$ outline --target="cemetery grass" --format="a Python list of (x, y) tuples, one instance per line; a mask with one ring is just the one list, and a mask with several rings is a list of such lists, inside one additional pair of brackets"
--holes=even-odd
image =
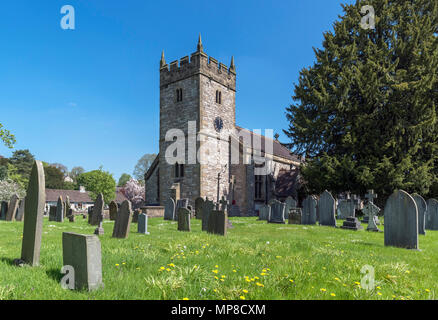
[[(229, 230), (226, 238), (201, 232), (200, 220), (192, 219), (192, 232), (178, 232), (176, 222), (150, 217), (148, 230), (150, 235), (137, 234), (137, 224), (131, 224), (131, 231), (128, 239), (111, 239), (114, 222), (104, 221), (105, 234), (101, 238), (104, 288), (93, 292), (65, 290), (60, 286), (62, 262), (62, 232), (92, 234), (95, 228), (89, 225), (81, 217), (77, 217), (75, 223), (58, 223), (44, 220), (40, 267), (17, 267), (12, 264), (13, 259), (20, 257), (23, 223), (0, 221), (0, 299), (93, 299), (170, 300), (191, 299), (227, 300), (304, 299), (387, 299), (391, 300), (436, 299), (438, 290), (438, 270), (435, 265), (438, 260), (438, 232), (428, 231), (426, 236), (420, 236), (420, 251), (384, 247), (383, 234), (360, 231), (356, 232), (327, 227), (313, 226), (268, 224), (255, 218), (231, 218), (234, 228)], [(362, 269), (366, 264), (375, 268), (375, 289), (367, 291), (361, 287)]]

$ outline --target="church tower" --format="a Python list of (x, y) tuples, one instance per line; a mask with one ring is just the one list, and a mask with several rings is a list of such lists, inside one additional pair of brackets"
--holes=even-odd
[[(193, 206), (195, 198), (201, 196), (216, 201), (224, 195), (227, 196), (228, 192), (230, 173), (230, 149), (228, 133), (234, 132), (235, 126), (235, 112), (236, 72), (233, 57), (229, 68), (212, 57), (207, 56), (204, 52), (200, 35), (195, 53), (167, 64), (163, 51), (160, 63), (160, 114), (159, 169), (158, 177), (160, 203), (163, 204), (165, 199), (170, 198), (170, 189), (174, 183), (179, 184), (180, 198), (188, 198)], [(166, 140), (166, 135), (172, 136), (171, 132), (180, 132), (185, 138), (183, 159), (176, 163), (170, 163), (166, 157), (166, 150), (176, 142)], [(192, 138), (195, 131), (197, 136)]]

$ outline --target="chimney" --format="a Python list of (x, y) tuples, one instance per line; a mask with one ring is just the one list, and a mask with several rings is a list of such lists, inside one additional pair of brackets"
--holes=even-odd
[(84, 186), (79, 186), (79, 189), (80, 193), (85, 193), (86, 191)]

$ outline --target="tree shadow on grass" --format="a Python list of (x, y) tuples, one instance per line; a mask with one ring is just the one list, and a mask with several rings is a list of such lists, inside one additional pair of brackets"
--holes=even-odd
[(16, 265), (14, 262), (15, 259), (8, 258), (4, 257), (2, 257), (1, 259), (0, 257), (0, 261), (4, 262), (9, 265), (13, 266), (17, 266)]

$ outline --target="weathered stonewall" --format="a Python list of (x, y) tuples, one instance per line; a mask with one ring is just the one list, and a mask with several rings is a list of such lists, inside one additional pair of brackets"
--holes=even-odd
[(281, 201), (275, 200), (271, 202), (271, 211), (268, 219), (268, 223), (276, 223), (285, 224), (285, 203), (283, 203), (279, 202)]
[(148, 230), (148, 217), (146, 214), (142, 213), (141, 213), (138, 218), (138, 233), (149, 235), (150, 233), (146, 230)]
[(302, 220), (302, 212), (301, 208), (290, 208), (289, 213), (288, 220), (288, 224), (301, 224)]
[(13, 221), (15, 220), (15, 216), (18, 209), (19, 203), (19, 198), (15, 193), (11, 198), (6, 216), (6, 221)]
[(203, 205), (202, 210), (202, 231), (208, 231), (208, 225), (210, 216), (214, 208), (214, 204), (213, 201), (209, 200), (207, 198)]
[(116, 220), (114, 226), (112, 237), (117, 238), (126, 238), (129, 236), (130, 226), (132, 218), (132, 212), (131, 203), (127, 200), (125, 200), (121, 205), (118, 212)]
[(174, 220), (175, 216), (175, 202), (173, 198), (168, 198), (165, 203), (164, 220)]
[(55, 222), (63, 222), (64, 218), (64, 203), (61, 196), (59, 196), (57, 203), (56, 218)]
[(91, 225), (96, 226), (97, 224), (98, 226), (100, 222), (103, 221), (104, 208), (104, 197), (102, 193), (100, 193), (97, 197), (95, 202), (94, 205), (91, 218)]
[(418, 229), (419, 234), (425, 235), (426, 234), (425, 229), (426, 213), (427, 209), (427, 204), (423, 197), (415, 193), (411, 195), (414, 199), (416, 203), (418, 212)]
[(270, 215), (271, 207), (269, 205), (265, 204), (266, 205), (261, 206), (259, 210), (259, 220), (262, 220), (267, 221)]
[(336, 208), (335, 200), (331, 194), (326, 190), (321, 195), (318, 204), (319, 220), (319, 224), (323, 226), (327, 226), (336, 227), (336, 220), (335, 216)]
[(33, 266), (37, 266), (39, 263), (42, 234), (43, 219), (46, 195), (45, 197), (45, 179), (43, 166), (40, 161), (35, 161), (31, 173), (28, 186), (26, 200), (24, 219), (21, 258), (24, 262)]
[(117, 216), (118, 208), (117, 203), (115, 201), (111, 201), (111, 203), (109, 205), (110, 219), (111, 221), (115, 221)]
[(191, 212), (187, 208), (181, 207), (178, 210), (178, 215), (177, 213), (178, 219), (178, 231), (186, 231), (190, 232), (191, 230), (191, 226), (190, 222)]
[(438, 201), (435, 199), (429, 199), (427, 202), (426, 224), (426, 229), (429, 230), (438, 230)]
[(50, 206), (49, 211), (49, 221), (56, 221), (56, 217), (57, 207), (55, 206)]
[(317, 218), (317, 201), (313, 196), (309, 195), (303, 202), (302, 223), (303, 224), (308, 225), (312, 225), (316, 224)]
[(16, 214), (15, 220), (18, 221), (23, 221), (25, 208), (25, 198), (21, 200)]
[(72, 266), (74, 271), (74, 290), (86, 290), (90, 291), (98, 289), (103, 286), (102, 279), (102, 269), (101, 246), (99, 238), (94, 235), (85, 235), (63, 232), (63, 262), (64, 266)]
[(384, 240), (385, 246), (392, 246), (410, 249), (419, 249), (418, 232), (418, 211), (414, 198), (406, 192), (402, 190), (397, 190), (387, 199), (384, 211), (385, 228), (384, 229)]
[(203, 198), (199, 197), (195, 199), (195, 218), (198, 219), (202, 219), (202, 207), (205, 201)]
[(7, 201), (2, 201), (1, 203), (1, 207), (0, 220), (6, 220), (6, 216), (8, 209), (8, 205), (9, 205)]

